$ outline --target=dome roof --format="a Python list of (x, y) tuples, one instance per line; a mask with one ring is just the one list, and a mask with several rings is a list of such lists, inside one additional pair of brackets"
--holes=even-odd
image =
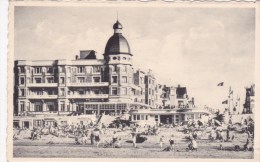
[(105, 50), (105, 51), (104, 55), (115, 54), (127, 54), (131, 55), (130, 47), (129, 46), (128, 42), (124, 36), (121, 33), (122, 28), (123, 28), (120, 22), (118, 20), (113, 26), (114, 32), (113, 36), (111, 36), (106, 45)]
[(105, 54), (118, 54), (122, 53), (129, 54), (131, 53), (129, 45), (126, 39), (121, 35), (123, 34), (117, 34), (115, 33), (108, 41), (105, 48)]

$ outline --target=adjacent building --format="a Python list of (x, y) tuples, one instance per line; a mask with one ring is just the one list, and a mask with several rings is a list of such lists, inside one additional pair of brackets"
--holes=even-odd
[(243, 105), (244, 108), (242, 113), (245, 114), (250, 114), (254, 113), (254, 105), (255, 89), (255, 84), (254, 84), (249, 87), (244, 88), (246, 89), (246, 93), (245, 102)]

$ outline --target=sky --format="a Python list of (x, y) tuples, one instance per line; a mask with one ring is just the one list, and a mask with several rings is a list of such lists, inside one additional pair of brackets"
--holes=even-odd
[[(50, 7), (15, 7), (15, 43), (14, 56), (15, 60), (40, 60), (63, 59), (74, 59), (80, 50), (93, 50), (97, 51), (97, 58), (102, 59), (107, 40), (112, 36), (113, 32), (112, 26), (116, 22), (118, 13), (118, 18), (123, 26), (123, 35), (128, 40), (133, 56), (133, 64), (135, 68), (139, 68), (145, 71), (152, 70), (157, 78), (158, 83), (171, 85), (175, 86), (179, 84), (187, 87), (189, 96), (195, 98), (195, 104), (199, 106), (205, 105), (215, 108), (224, 108), (221, 102), (227, 99), (230, 85), (234, 92), (234, 98), (241, 97), (241, 109), (245, 99), (245, 87), (254, 83), (255, 54), (255, 10), (250, 8), (178, 8), (140, 7), (136, 8), (132, 7)], [(216, 85), (221, 82), (225, 82), (223, 88)]]

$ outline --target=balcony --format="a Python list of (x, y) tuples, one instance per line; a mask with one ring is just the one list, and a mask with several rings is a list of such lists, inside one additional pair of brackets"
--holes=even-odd
[(96, 99), (96, 98), (100, 99), (104, 98), (108, 98), (108, 94), (85, 94), (83, 95), (76, 94), (72, 95), (68, 95), (68, 98), (75, 99)]
[(83, 83), (67, 83), (67, 86), (70, 87), (97, 87), (108, 86), (108, 82), (91, 82), (89, 83), (85, 82)]
[(31, 83), (27, 84), (27, 87), (57, 87), (58, 85), (58, 83)]
[(30, 99), (57, 99), (57, 95), (28, 95), (27, 98)]
[(141, 87), (138, 86), (134, 84), (131, 84), (131, 86), (132, 88), (137, 90), (141, 90)]

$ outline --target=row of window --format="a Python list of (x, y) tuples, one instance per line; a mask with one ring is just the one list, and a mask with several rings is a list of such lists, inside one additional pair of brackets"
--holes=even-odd
[(136, 121), (141, 120), (148, 120), (148, 115), (133, 115), (133, 120), (138, 120)]
[[(83, 66), (80, 66), (76, 67), (68, 67), (67, 69), (68, 71), (66, 72), (82, 73), (97, 73), (101, 72), (101, 66), (93, 66), (89, 67)], [(32, 69), (32, 73), (36, 74), (40, 74), (44, 72), (48, 73), (53, 74), (55, 70), (55, 67), (33, 67)], [(58, 71), (62, 73), (64, 73), (65, 71), (65, 67), (58, 67)], [(19, 73), (25, 73), (25, 67), (19, 67), (18, 70), (19, 68)], [(29, 67), (28, 70), (30, 70)]]
[(130, 61), (132, 59), (129, 57), (124, 57), (116, 56), (112, 56), (108, 58), (110, 59), (108, 60), (126, 60)]
[[(92, 78), (94, 83), (98, 83), (102, 80), (101, 79), (100, 77), (79, 77), (77, 78), (76, 78), (77, 83), (90, 83), (92, 82)], [(32, 80), (32, 83), (45, 83), (43, 82), (44, 80), (40, 77), (34, 77)], [(46, 83), (54, 83), (54, 77), (47, 77), (46, 79)], [(24, 85), (25, 83), (25, 79), (24, 77), (20, 77), (19, 82), (20, 85)], [(60, 77), (59, 82), (60, 84), (64, 84), (65, 82), (65, 77)], [(68, 83), (71, 83), (71, 78), (69, 77), (67, 78)], [(28, 81), (29, 83), (31, 79), (29, 78), (28, 77)], [(124, 77), (123, 80), (125, 80)]]

